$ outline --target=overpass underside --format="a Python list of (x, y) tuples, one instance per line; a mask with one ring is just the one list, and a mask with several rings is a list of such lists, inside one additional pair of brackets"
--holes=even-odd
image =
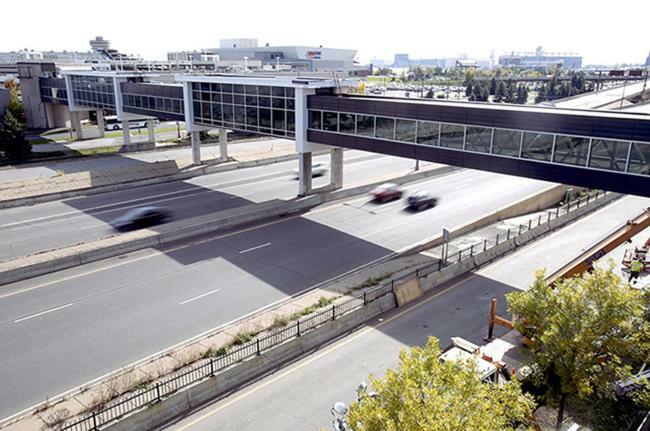
[(308, 100), (309, 117), (307, 138), (310, 142), (373, 152), (549, 181), (650, 197), (650, 118), (614, 112), (580, 111), (487, 104), (466, 104), (351, 96), (312, 95)]

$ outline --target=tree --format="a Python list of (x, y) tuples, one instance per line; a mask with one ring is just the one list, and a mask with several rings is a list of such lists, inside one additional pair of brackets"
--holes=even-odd
[(509, 80), (506, 89), (505, 102), (507, 103), (511, 103), (511, 104), (516, 102), (516, 90), (514, 82), (511, 80)]
[(24, 109), (19, 96), (18, 86), (14, 81), (10, 80), (5, 83), (5, 88), (10, 89), (10, 101), (3, 117), (0, 117), (0, 150), (6, 158), (15, 159), (25, 158), (31, 154), (31, 145), (24, 139), (24, 133), (26, 126)]
[(490, 95), (494, 95), (496, 94), (497, 84), (498, 86), (497, 82), (496, 77), (493, 76), (490, 81), (490, 89), (489, 87)]
[(466, 85), (466, 93), (465, 91), (466, 96), (471, 98), (473, 93), (473, 88), (475, 84), (473, 81), (469, 81)]
[(558, 428), (562, 421), (566, 399), (571, 394), (583, 399), (592, 396), (603, 398), (614, 398), (613, 386), (616, 381), (631, 377), (633, 367), (642, 364), (650, 356), (650, 324), (644, 317), (647, 300), (642, 293), (625, 284), (610, 270), (598, 269), (575, 278), (562, 279), (554, 287), (545, 281), (543, 271), (537, 272), (535, 281), (528, 291), (509, 293), (507, 297), (509, 311), (516, 316), (515, 328), (533, 341), (530, 351), (534, 361), (544, 372), (545, 383), (551, 392), (559, 395)]
[(377, 379), (370, 376), (372, 388), (378, 393), (376, 397), (364, 396), (349, 407), (347, 422), (353, 431), (398, 431), (497, 430), (515, 430), (517, 423), (527, 423), (532, 414), (534, 402), (530, 396), (523, 394), (518, 383), (514, 381), (503, 385), (482, 383), (473, 361), (463, 362), (444, 362), (439, 359), (440, 351), (437, 338), (431, 337), (424, 347), (412, 347), (409, 353), (402, 349), (399, 355), (399, 363), (396, 370), (388, 370), (383, 378)]
[(518, 104), (523, 104), (527, 103), (528, 97), (528, 89), (526, 85), (525, 84), (521, 84), (517, 86), (516, 94), (516, 98), (515, 102)]
[(493, 101), (499, 103), (503, 102), (506, 94), (506, 89), (503, 80), (498, 80), (495, 91), (494, 97)]
[(538, 93), (535, 99), (535, 103), (540, 103), (549, 99), (547, 94), (548, 90), (546, 84), (542, 84), (538, 91)]

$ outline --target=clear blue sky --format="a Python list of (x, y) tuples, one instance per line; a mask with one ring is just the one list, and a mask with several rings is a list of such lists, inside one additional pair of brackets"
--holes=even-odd
[[(3, 16), (0, 28), (0, 52), (27, 48), (39, 50), (88, 50), (88, 40), (99, 34), (110, 40), (115, 48), (127, 53), (139, 54), (148, 59), (165, 59), (167, 51), (217, 47), (221, 38), (254, 37), (261, 43), (315, 45), (357, 49), (360, 60), (365, 62), (374, 57), (390, 59), (395, 52), (407, 52), (414, 58), (454, 56), (464, 52), (471, 57), (488, 57), (493, 49), (498, 53), (521, 50), (531, 51), (540, 44), (548, 51), (569, 51), (582, 53), (586, 63), (644, 62), (650, 48), (646, 24), (650, 11), (650, 0), (629, 0), (624, 2), (555, 0), (539, 1), (510, 0), (420, 1), (403, 2), (335, 0), (319, 1), (251, 0), (230, 2), (185, 0), (181, 2), (117, 0), (94, 2), (75, 0), (59, 1), (32, 0), (27, 2), (11, 2), (3, 7)], [(15, 14), (6, 16), (15, 7)]]

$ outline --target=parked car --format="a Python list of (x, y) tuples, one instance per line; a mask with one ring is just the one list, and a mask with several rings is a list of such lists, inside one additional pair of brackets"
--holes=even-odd
[(408, 204), (409, 208), (416, 210), (422, 210), (435, 207), (437, 204), (437, 198), (427, 191), (422, 190), (414, 193), (408, 197)]
[[(316, 177), (325, 175), (327, 173), (328, 169), (327, 165), (323, 163), (314, 163), (316, 164), (312, 164), (311, 173), (312, 171), (312, 177)], [(299, 178), (299, 169), (295, 169), (294, 172), (295, 178)]]
[(146, 206), (133, 209), (112, 221), (110, 224), (118, 231), (125, 231), (138, 229), (163, 223), (171, 219), (172, 215), (171, 211), (163, 208), (152, 206)]
[(386, 183), (377, 187), (370, 192), (376, 201), (382, 202), (382, 203), (401, 198), (403, 194), (403, 190), (396, 184), (392, 183)]

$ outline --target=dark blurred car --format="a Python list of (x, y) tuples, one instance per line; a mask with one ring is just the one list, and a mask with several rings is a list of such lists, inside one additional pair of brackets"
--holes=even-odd
[(163, 208), (152, 206), (146, 206), (133, 209), (121, 216), (117, 218), (110, 223), (117, 231), (125, 231), (138, 229), (163, 223), (171, 219), (172, 215), (171, 211)]
[(401, 198), (403, 194), (403, 190), (396, 184), (392, 183), (386, 183), (377, 187), (370, 192), (374, 199), (382, 203)]
[(426, 191), (418, 191), (408, 197), (408, 202), (409, 208), (416, 210), (423, 210), (428, 208), (432, 208), (436, 206), (438, 202), (437, 198), (430, 193)]

